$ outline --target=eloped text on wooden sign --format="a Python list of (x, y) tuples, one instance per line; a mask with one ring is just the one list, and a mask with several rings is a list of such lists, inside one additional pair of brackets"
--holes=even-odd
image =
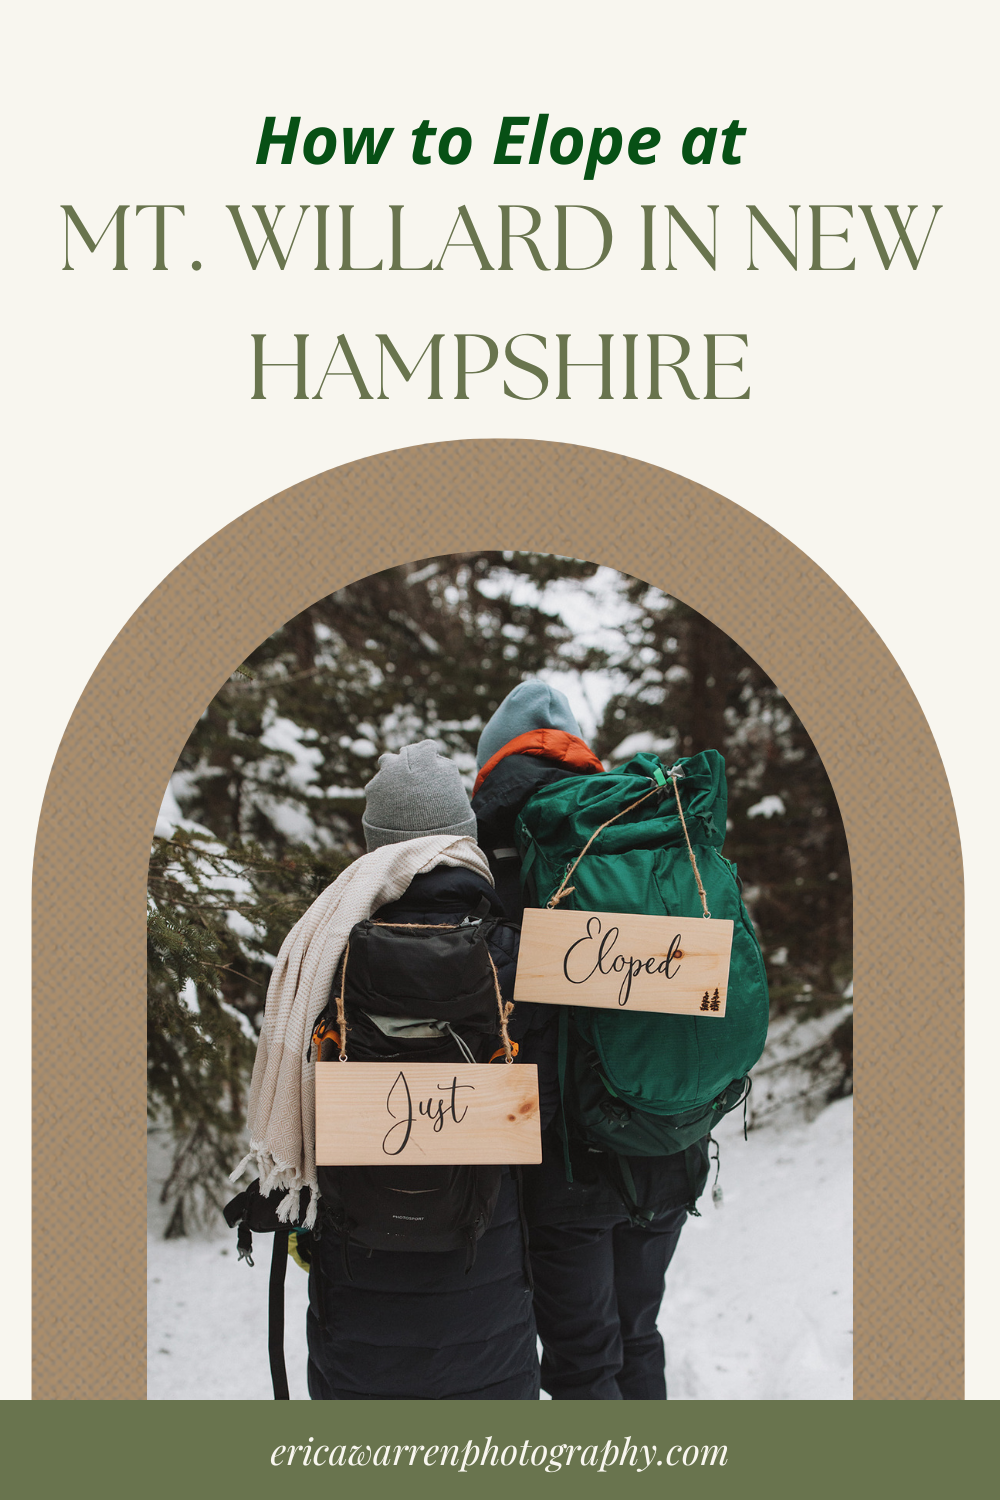
[(524, 913), (514, 995), (515, 1001), (721, 1017), (725, 1015), (733, 926), (730, 920), (552, 910), (526, 909)]
[(316, 1156), (317, 1165), (490, 1164), (537, 1163), (541, 1161), (537, 1068), (533, 1065), (354, 1063), (334, 1061), (315, 1064)]

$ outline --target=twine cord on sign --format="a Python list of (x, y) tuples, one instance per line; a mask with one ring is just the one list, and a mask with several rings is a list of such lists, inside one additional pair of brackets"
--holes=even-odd
[(513, 1048), (508, 1034), (507, 1023), (509, 1016), (513, 1013), (514, 1006), (512, 1002), (504, 1002), (501, 993), (497, 970), (491, 954), (487, 953), (493, 974), (499, 1016), (500, 1032), (505, 1052), (505, 1062), (510, 1065), (514, 1060)]
[(598, 828), (587, 842), (580, 854), (568, 867), (560, 886), (547, 904), (547, 910), (555, 907), (561, 899), (572, 893), (575, 887), (567, 886), (568, 881), (594, 841), (603, 830), (618, 819), (639, 805), (661, 789), (655, 785), (651, 790), (602, 824)]
[[(562, 899), (572, 893), (575, 888), (566, 884), (594, 841), (603, 830), (646, 800), (660, 791), (660, 785), (654, 785), (648, 792), (599, 826), (575, 860), (568, 866), (559, 887), (547, 904), (547, 909), (554, 909)], [(675, 767), (666, 775), (672, 782), (682, 827), (703, 910), (703, 917), (709, 920), (711, 915), (707, 905), (706, 893), (700, 876), (688, 831), (676, 780), (684, 774)]]
[(345, 999), (346, 971), (350, 945), (348, 941), (345, 947), (342, 969), (342, 982), (337, 1001), (337, 1008), (338, 1026), (340, 1034), (340, 1043), (339, 1062), (347, 1062), (346, 1045), (346, 1037), (347, 1033), (345, 1009)]
[(666, 774), (673, 785), (679, 815), (687, 846), (690, 861), (695, 878), (703, 910), (703, 919), (710, 919), (711, 915), (707, 905), (706, 893), (700, 876), (682, 808), (677, 781), (684, 774), (675, 767)]

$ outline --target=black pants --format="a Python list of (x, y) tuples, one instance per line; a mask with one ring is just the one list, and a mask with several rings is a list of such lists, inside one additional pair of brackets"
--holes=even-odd
[(625, 1216), (608, 1215), (559, 1225), (531, 1227), (530, 1249), (535, 1285), (535, 1316), (543, 1348), (540, 1384), (554, 1400), (665, 1400), (664, 1345), (655, 1325), (664, 1290), (664, 1279), (686, 1217), (686, 1207), (667, 1208), (645, 1228), (633, 1227)]

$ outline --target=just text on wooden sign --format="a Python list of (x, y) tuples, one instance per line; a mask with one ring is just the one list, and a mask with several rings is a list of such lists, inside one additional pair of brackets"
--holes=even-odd
[(344, 1062), (334, 1061), (315, 1064), (316, 1161), (318, 1165), (503, 1164), (536, 1163), (541, 1161), (537, 1068), (532, 1064), (468, 1064)]

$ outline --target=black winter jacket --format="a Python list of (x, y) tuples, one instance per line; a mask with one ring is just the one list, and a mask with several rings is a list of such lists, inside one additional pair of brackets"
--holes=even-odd
[(538, 755), (512, 754), (500, 761), (489, 774), (472, 800), (472, 808), (477, 820), (478, 843), (487, 857), (499, 897), (509, 920), (521, 922), (525, 902), (519, 879), (520, 863), (514, 843), (514, 829), (517, 818), (530, 797), (541, 787), (579, 773)]
[[(348, 1272), (339, 1236), (324, 1233), (321, 1203), (319, 1236), (313, 1248), (308, 1322), (309, 1388), (312, 1399), (362, 1400), (423, 1399), (538, 1400), (539, 1380), (535, 1327), (526, 1269), (526, 1250), (517, 1180), (506, 1169), (491, 1224), (478, 1243), (475, 1261), (468, 1270), (466, 1252), (391, 1252), (350, 1247)], [(380, 921), (434, 923), (476, 914), (486, 897), (491, 915), (502, 915), (499, 901), (487, 880), (466, 869), (441, 866), (416, 878), (403, 897), (372, 914)], [(504, 998), (511, 997), (517, 952), (517, 930), (500, 927), (490, 946)], [(531, 1024), (528, 1006), (511, 1016), (511, 1040), (519, 1040)]]

